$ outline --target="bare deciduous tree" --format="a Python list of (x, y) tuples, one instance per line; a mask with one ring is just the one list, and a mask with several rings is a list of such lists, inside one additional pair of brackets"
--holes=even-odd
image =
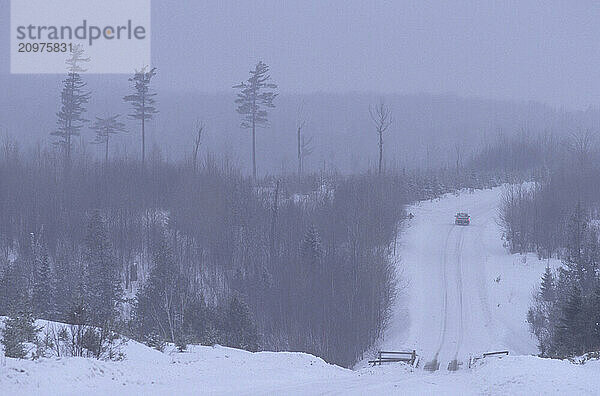
[(456, 172), (458, 173), (462, 163), (463, 151), (463, 146), (462, 142), (457, 141), (454, 145), (456, 158), (455, 161), (456, 161), (455, 166), (456, 164)]
[(580, 130), (576, 132), (571, 133), (571, 148), (577, 160), (578, 164), (582, 169), (587, 166), (594, 141), (593, 133), (589, 128), (584, 130)]
[(194, 129), (196, 133), (193, 156), (193, 169), (196, 173), (197, 169), (197, 158), (203, 132), (205, 128), (205, 124), (204, 121), (198, 120), (197, 120), (194, 126)]
[(369, 108), (370, 117), (375, 125), (379, 140), (379, 155), (378, 170), (378, 174), (382, 174), (383, 150), (383, 136), (384, 132), (388, 129), (392, 122), (391, 110), (382, 100), (377, 106)]
[(306, 120), (302, 120), (298, 122), (297, 129), (297, 147), (298, 169), (298, 175), (300, 176), (302, 173), (302, 145), (301, 132), (303, 128), (304, 128), (306, 124)]
[(306, 127), (307, 123), (306, 117), (304, 113), (304, 103), (302, 103), (298, 110), (297, 133), (297, 147), (298, 169), (298, 176), (302, 175), (304, 168), (304, 158), (308, 157), (314, 151), (314, 147), (312, 145), (312, 136), (307, 138), (302, 135), (302, 130)]
[(313, 136), (307, 136), (309, 137), (302, 136), (300, 148), (300, 156), (301, 172), (303, 172), (305, 167), (305, 158), (306, 158), (312, 154), (314, 150), (313, 141)]

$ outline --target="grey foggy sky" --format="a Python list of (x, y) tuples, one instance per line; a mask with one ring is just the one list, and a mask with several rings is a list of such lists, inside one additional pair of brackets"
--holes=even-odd
[[(231, 92), (231, 85), (244, 79), (251, 64), (261, 59), (272, 66), (272, 75), (284, 93), (324, 91), (329, 92), (366, 91), (388, 93), (444, 93), (500, 99), (533, 100), (573, 109), (600, 105), (600, 3), (591, 1), (556, 1), (548, 2), (526, 1), (497, 2), (387, 1), (177, 1), (153, 0), (152, 25), (152, 47), (154, 64), (160, 68), (160, 88), (209, 92)], [(0, 34), (6, 38), (0, 49), (8, 52), (8, 0), (0, 0), (2, 14)], [(8, 73), (8, 60), (4, 56), (0, 63), (4, 74)]]
[[(330, 91), (334, 92), (365, 91), (408, 93), (421, 92), (444, 93), (505, 99), (535, 100), (569, 108), (582, 108), (600, 105), (600, 3), (589, 1), (520, 2), (330, 1), (228, 1), (172, 2), (153, 0), (153, 56), (158, 66), (176, 72), (162, 79), (174, 88), (223, 91), (244, 76), (251, 63), (260, 58), (272, 66), (272, 74), (284, 92)], [(181, 77), (189, 72), (196, 74), (193, 80)]]

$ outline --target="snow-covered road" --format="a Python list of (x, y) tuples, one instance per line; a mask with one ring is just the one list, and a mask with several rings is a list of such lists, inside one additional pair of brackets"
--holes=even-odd
[[(392, 321), (382, 345), (385, 349), (415, 349), (420, 356), (423, 367), (447, 370), (451, 362), (466, 365), (470, 356), (493, 350), (507, 349), (512, 353), (521, 354), (536, 353), (536, 346), (525, 325), (525, 312), (531, 296), (531, 289), (544, 265), (536, 259), (527, 266), (527, 255), (519, 260), (517, 256), (508, 255), (502, 244), (501, 233), (496, 220), (501, 188), (447, 196), (430, 202), (422, 202), (409, 208), (414, 217), (399, 240), (397, 265), (408, 286), (399, 298)], [(456, 212), (468, 212), (471, 216), (471, 226), (458, 226), (453, 223)]]

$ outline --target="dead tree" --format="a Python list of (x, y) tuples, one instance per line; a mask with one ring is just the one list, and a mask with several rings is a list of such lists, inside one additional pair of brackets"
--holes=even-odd
[(305, 158), (309, 156), (313, 153), (314, 149), (314, 147), (312, 143), (313, 141), (313, 136), (309, 136), (309, 137), (302, 136), (300, 148), (300, 168), (301, 172), (304, 172)]
[(463, 150), (463, 146), (461, 142), (455, 142), (456, 165), (456, 171), (458, 174), (462, 163)]
[(303, 120), (299, 122), (297, 129), (297, 146), (298, 168), (298, 175), (300, 176), (302, 173), (302, 150), (301, 135), (301, 131), (304, 127), (307, 121)]
[(304, 112), (304, 103), (302, 103), (298, 110), (297, 137), (297, 147), (298, 169), (298, 175), (301, 176), (304, 170), (304, 159), (312, 154), (313, 150), (312, 143), (312, 137), (307, 138), (301, 133), (305, 128), (307, 124), (306, 118)]
[(204, 132), (205, 125), (204, 121), (197, 120), (195, 124), (194, 128), (196, 132), (195, 142), (193, 156), (193, 167), (195, 173), (197, 170), (197, 158), (202, 136), (203, 130)]
[(592, 132), (590, 129), (586, 129), (571, 133), (571, 138), (572, 140), (570, 148), (574, 154), (580, 168), (581, 169), (586, 168), (589, 162), (590, 156), (594, 142), (594, 137)]
[(270, 259), (272, 264), (275, 257), (276, 251), (276, 231), (278, 211), (278, 205), (280, 184), (280, 180), (277, 179), (274, 192), (274, 197), (271, 216), (270, 244)]
[(372, 120), (375, 125), (379, 140), (379, 153), (378, 174), (382, 174), (383, 148), (383, 136), (384, 132), (388, 129), (392, 122), (391, 111), (389, 107), (385, 105), (384, 101), (382, 100), (379, 105), (375, 106), (374, 108), (370, 107), (369, 110), (370, 116)]
[(313, 153), (314, 149), (312, 142), (314, 138), (311, 136), (307, 137), (301, 134), (302, 129), (305, 127), (306, 123), (307, 122), (303, 121), (298, 125), (297, 134), (297, 145), (298, 167), (298, 175), (300, 176), (304, 171), (305, 158), (309, 156)]

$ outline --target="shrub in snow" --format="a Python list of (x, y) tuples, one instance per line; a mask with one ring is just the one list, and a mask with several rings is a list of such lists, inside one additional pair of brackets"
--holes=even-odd
[(146, 335), (144, 340), (145, 344), (162, 352), (165, 348), (166, 344), (164, 339), (156, 332), (150, 332), (152, 333)]
[(177, 342), (175, 343), (178, 351), (181, 352), (185, 352), (187, 349), (187, 342), (184, 337), (181, 337), (175, 341)]
[(25, 358), (30, 350), (32, 350), (31, 343), (35, 344), (37, 341), (37, 334), (40, 330), (34, 324), (34, 319), (32, 313), (20, 311), (12, 313), (4, 322), (4, 329), (2, 333), (2, 337), (0, 341), (4, 347), (4, 352), (7, 357), (18, 358)]

